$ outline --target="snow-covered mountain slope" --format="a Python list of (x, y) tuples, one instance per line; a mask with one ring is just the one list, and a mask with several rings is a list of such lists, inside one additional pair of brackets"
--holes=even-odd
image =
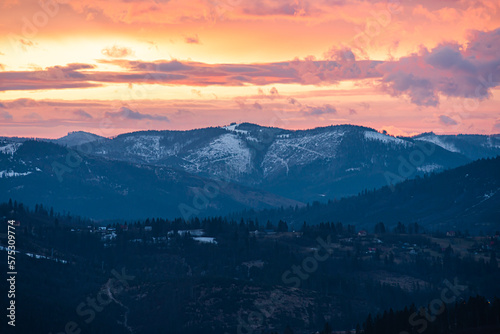
[(291, 135), (283, 136), (276, 138), (267, 151), (261, 164), (264, 178), (274, 175), (283, 174), (288, 174), (291, 168), (295, 166), (304, 166), (315, 162), (319, 160), (325, 160), (334, 163), (338, 151), (339, 145), (345, 132), (343, 129), (336, 129), (332, 131), (327, 131), (320, 133), (311, 133), (304, 131)]
[(432, 133), (430, 134), (423, 135), (416, 137), (415, 136), (415, 140), (429, 142), (441, 147), (446, 150), (450, 151), (451, 152), (460, 152), (451, 141), (446, 141), (441, 137)]
[(225, 177), (233, 179), (237, 179), (239, 175), (251, 173), (252, 169), (251, 153), (249, 148), (243, 139), (232, 133), (227, 133), (221, 135), (198, 149), (194, 150), (189, 150), (183, 158), (186, 164), (180, 164), (187, 172), (208, 174), (219, 177)]
[(23, 143), (18, 143), (14, 142), (12, 143), (6, 143), (0, 144), (0, 153), (6, 154), (13, 155), (22, 144)]
[[(363, 189), (377, 187), (387, 184), (387, 173), (395, 174), (397, 178), (391, 178), (392, 182), (399, 181), (419, 174), (451, 168), (469, 162), (469, 158), (458, 152), (447, 150), (436, 143), (412, 138), (396, 138), (365, 127), (347, 125), (333, 126), (297, 131), (266, 127), (248, 123), (239, 124), (233, 123), (227, 126), (184, 131), (144, 131), (120, 135), (111, 140), (94, 143), (93, 154), (111, 159), (165, 166), (206, 177), (227, 179), (244, 185), (263, 189), (302, 201), (321, 200), (329, 198), (356, 194)], [(418, 143), (429, 143), (433, 148), (431, 155), (425, 155), (424, 160), (415, 165), (411, 173), (402, 175), (398, 170), (402, 159), (408, 160), (413, 151), (418, 150)]]
[(439, 146), (448, 151), (462, 154), (473, 160), (488, 157), (493, 157), (500, 154), (500, 135), (493, 135), (489, 136), (481, 135), (437, 135), (431, 132), (432, 133), (426, 133), (413, 137), (414, 140), (429, 142)]
[[(143, 131), (123, 134), (111, 139), (104, 138), (85, 133), (75, 132), (54, 142), (80, 149), (87, 154), (140, 165), (144, 164), (170, 168), (202, 177), (228, 180), (242, 185), (267, 191), (303, 202), (319, 201), (357, 194), (361, 191), (399, 182), (408, 178), (456, 167), (480, 158), (493, 157), (500, 154), (500, 136), (468, 135), (444, 136), (427, 133), (407, 138), (390, 136), (365, 127), (348, 125), (341, 125), (294, 131), (245, 123), (232, 125), (183, 131)], [(14, 156), (21, 142), (5, 139), (0, 145), (0, 154)], [(28, 170), (14, 170), (22, 174)], [(7, 165), (3, 170), (10, 170)]]

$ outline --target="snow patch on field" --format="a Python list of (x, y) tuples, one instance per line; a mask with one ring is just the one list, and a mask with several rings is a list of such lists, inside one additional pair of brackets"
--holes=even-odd
[(217, 242), (214, 237), (193, 237), (193, 240), (197, 241), (201, 243), (206, 243), (217, 244)]

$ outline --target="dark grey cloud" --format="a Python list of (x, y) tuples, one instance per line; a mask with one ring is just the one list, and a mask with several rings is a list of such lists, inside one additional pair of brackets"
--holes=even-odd
[(457, 125), (458, 123), (453, 119), (445, 115), (440, 115), (439, 117), (440, 123), (441, 123), (448, 126), (451, 125)]
[(260, 110), (264, 109), (263, 108), (263, 107), (260, 103), (256, 102), (253, 104), (253, 108)]
[(80, 117), (80, 118), (89, 119), (93, 119), (93, 116), (85, 111), (86, 110), (80, 109), (78, 109), (73, 112), (74, 115)]
[(193, 36), (189, 36), (185, 37), (185, 42), (188, 44), (200, 44), (200, 41), (198, 36), (197, 34)]
[(303, 114), (313, 116), (318, 116), (328, 114), (335, 114), (337, 113), (337, 109), (329, 104), (325, 104), (321, 106), (306, 106), (301, 110)]
[(160, 115), (153, 115), (145, 114), (135, 111), (132, 110), (126, 107), (122, 107), (116, 112), (107, 112), (104, 114), (108, 117), (114, 118), (118, 118), (132, 120), (150, 120), (163, 121), (167, 122), (169, 121), (168, 117)]
[(4, 120), (12, 120), (13, 118), (12, 114), (4, 110), (0, 110), (0, 118)]

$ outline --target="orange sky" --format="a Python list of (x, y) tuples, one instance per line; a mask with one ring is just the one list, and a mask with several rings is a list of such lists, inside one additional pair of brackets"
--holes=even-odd
[(83, 130), (106, 136), (143, 129), (187, 129), (245, 121), (293, 129), (348, 123), (368, 126), (397, 135), (406, 135), (429, 131), (440, 133), (500, 133), (500, 2), (491, 0), (358, 1), (336, 0), (143, 0), (78, 1), (60, 0), (6, 0), (0, 6), (0, 136), (60, 137), (70, 131)]

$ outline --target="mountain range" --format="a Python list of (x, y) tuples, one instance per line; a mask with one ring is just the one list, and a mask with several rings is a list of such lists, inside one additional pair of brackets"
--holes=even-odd
[(144, 131), (122, 134), (111, 139), (84, 132), (74, 132), (55, 140), (0, 137), (0, 199), (16, 198), (30, 204), (41, 202), (78, 214), (98, 219), (121, 218), (127, 219), (154, 216), (176, 217), (181, 216), (223, 214), (240, 210), (295, 206), (300, 207), (315, 201), (321, 202), (355, 195), (366, 190), (394, 185), (404, 180), (461, 166), (481, 158), (495, 157), (500, 154), (500, 135), (439, 135), (427, 133), (412, 137), (394, 137), (366, 127), (347, 125), (330, 126), (306, 130), (289, 130), (246, 123), (183, 131)]

